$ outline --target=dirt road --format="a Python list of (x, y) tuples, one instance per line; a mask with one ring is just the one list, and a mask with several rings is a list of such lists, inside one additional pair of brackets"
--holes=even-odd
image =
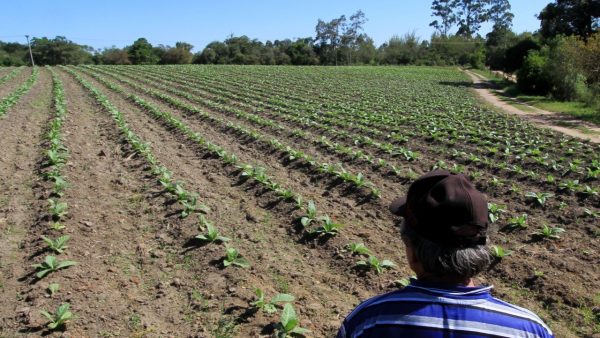
[[(526, 119), (539, 126), (552, 129), (570, 136), (589, 140), (595, 143), (600, 143), (600, 127), (590, 123), (576, 119), (568, 115), (544, 110), (528, 105), (514, 98), (500, 97), (500, 92), (494, 88), (484, 77), (464, 69), (464, 71), (471, 79), (475, 85), (474, 90), (487, 102), (507, 113), (521, 116)], [(517, 104), (527, 107), (527, 111), (517, 108), (506, 101), (511, 101)], [(587, 132), (580, 131), (577, 127), (584, 127)]]

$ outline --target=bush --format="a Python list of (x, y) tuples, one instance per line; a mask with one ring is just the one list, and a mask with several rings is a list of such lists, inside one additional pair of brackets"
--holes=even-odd
[(531, 51), (525, 59), (522, 66), (517, 72), (518, 84), (519, 87), (523, 92), (531, 94), (545, 95), (549, 93), (550, 87), (549, 77), (547, 71), (548, 57), (539, 51)]

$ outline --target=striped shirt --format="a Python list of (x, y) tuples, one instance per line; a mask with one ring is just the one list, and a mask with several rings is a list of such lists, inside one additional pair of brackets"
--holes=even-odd
[(444, 338), (519, 337), (544, 338), (553, 337), (552, 332), (540, 318), (531, 311), (499, 300), (490, 295), (491, 286), (471, 287), (456, 287), (449, 289), (439, 289), (413, 279), (409, 285), (403, 289), (374, 297), (362, 303), (345, 318), (336, 338), (382, 338), (386, 337), (435, 338)]

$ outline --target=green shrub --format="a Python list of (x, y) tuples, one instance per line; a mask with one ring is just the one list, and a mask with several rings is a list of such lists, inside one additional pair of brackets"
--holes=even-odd
[(521, 69), (520, 68), (517, 74), (519, 88), (525, 93), (543, 95), (548, 94), (551, 88), (547, 71), (548, 57), (541, 52), (537, 51), (531, 51), (526, 58)]

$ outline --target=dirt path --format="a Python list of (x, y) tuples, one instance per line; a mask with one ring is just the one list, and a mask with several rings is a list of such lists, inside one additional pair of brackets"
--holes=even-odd
[(22, 291), (29, 286), (20, 281), (30, 270), (28, 254), (23, 247), (38, 218), (37, 201), (33, 188), (37, 183), (36, 165), (41, 155), (39, 145), (43, 136), (43, 129), (48, 118), (51, 102), (51, 85), (49, 72), (41, 68), (38, 81), (0, 121), (0, 136), (2, 143), (0, 150), (0, 336), (7, 334), (6, 330), (14, 326), (14, 321), (30, 312), (30, 308), (25, 305)]
[[(504, 99), (499, 97), (499, 91), (495, 90), (489, 82), (483, 77), (467, 70), (463, 71), (470, 77), (474, 84), (474, 89), (482, 99), (505, 112), (511, 114), (518, 115), (539, 126), (551, 129), (573, 137), (590, 140), (591, 142), (600, 143), (600, 127), (587, 122), (575, 119), (568, 115), (544, 110), (532, 106), (513, 98), (506, 98)], [(529, 111), (521, 110), (506, 102), (507, 99), (517, 104), (526, 106)], [(590, 132), (583, 132), (577, 129), (577, 127), (583, 127)], [(566, 127), (565, 125), (574, 126), (572, 127)]]

